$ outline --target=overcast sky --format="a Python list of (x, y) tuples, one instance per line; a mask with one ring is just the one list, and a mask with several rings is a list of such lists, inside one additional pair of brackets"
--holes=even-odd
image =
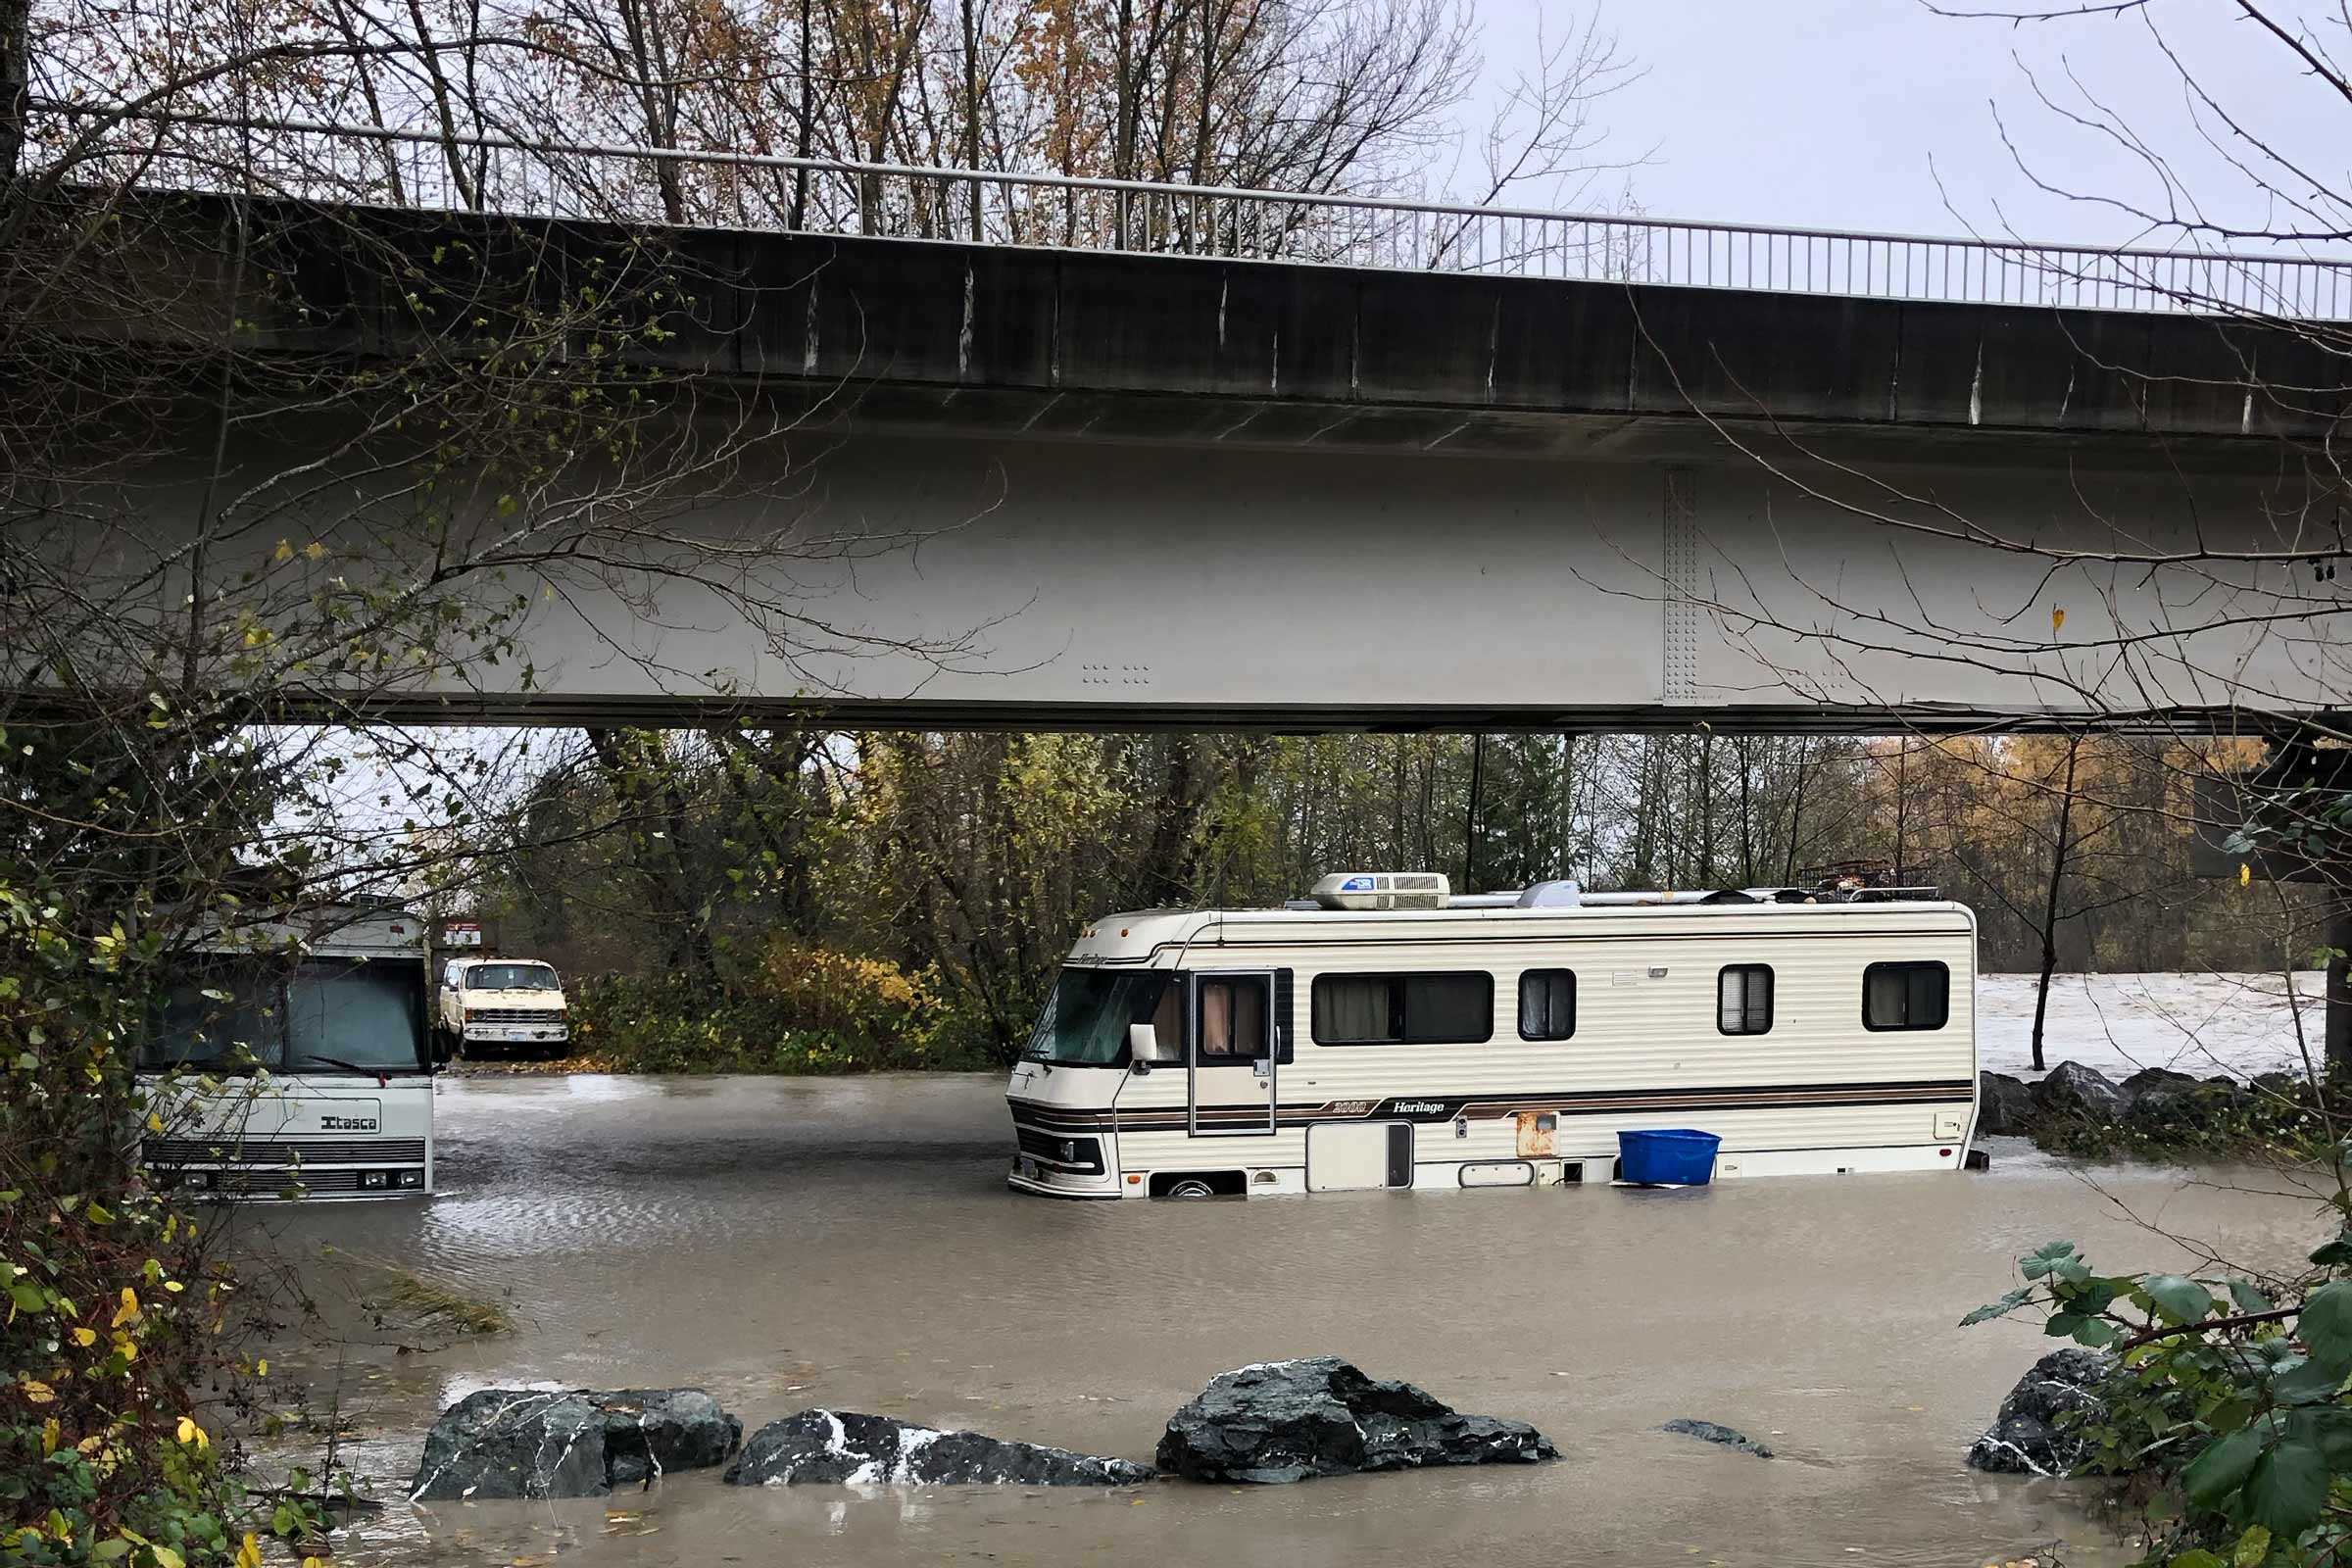
[[(2066, 72), (2198, 175), (2200, 188), (2259, 217), (2245, 182), (2201, 149), (2177, 71), (2165, 58), (2157, 32), (2192, 65), (2221, 105), (2283, 147), (2318, 158), (2338, 190), (2352, 113), (2224, 0), (2159, 0), (2141, 17), (2081, 17), (2028, 25), (1937, 16), (1917, 0), (1613, 0), (1602, 12), (1627, 56), (1647, 72), (1604, 110), (1617, 155), (1655, 147), (1654, 162), (1632, 174), (1637, 199), (1652, 216), (1911, 232), (1999, 232), (2004, 211), (2014, 233), (2036, 238), (2121, 241), (2134, 234), (2130, 219), (2036, 195), (2001, 144), (1996, 105), (2021, 148), (2045, 171), (2084, 188), (2155, 198), (2156, 187), (2123, 148), (2066, 125), (2035, 102), (2029, 70), (2055, 95), (2071, 92)], [(1477, 0), (1490, 71), (1525, 55), (1540, 18), (1556, 33), (1583, 12), (1553, 0)], [(2018, 9), (2013, 0), (1992, 0), (1984, 9)]]

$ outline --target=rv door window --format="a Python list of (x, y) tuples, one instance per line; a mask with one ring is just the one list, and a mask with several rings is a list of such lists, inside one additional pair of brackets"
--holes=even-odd
[(1940, 962), (1889, 962), (1870, 964), (1865, 970), (1863, 990), (1863, 1023), (1871, 1031), (1941, 1029), (1948, 1019), (1949, 978), (1947, 966)]
[(1200, 1060), (1245, 1061), (1261, 1058), (1267, 1054), (1268, 1032), (1266, 1026), (1267, 1000), (1263, 981), (1251, 977), (1204, 978), (1199, 986), (1199, 1053)]
[(1448, 973), (1389, 975), (1329, 974), (1316, 977), (1312, 989), (1311, 1027), (1314, 1040), (1320, 1045), (1482, 1043), (1492, 1039), (1494, 1019), (1494, 976), (1480, 970)]
[(1520, 976), (1519, 1003), (1519, 1032), (1522, 1040), (1537, 1041), (1564, 1040), (1573, 1036), (1575, 1028), (1576, 979), (1574, 972), (1566, 969), (1529, 970)]
[(1719, 974), (1719, 1031), (1727, 1035), (1762, 1034), (1772, 1029), (1774, 973), (1770, 965), (1728, 965)]

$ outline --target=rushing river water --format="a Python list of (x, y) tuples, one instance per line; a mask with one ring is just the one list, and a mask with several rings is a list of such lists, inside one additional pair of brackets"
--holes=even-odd
[[(392, 1333), (356, 1325), (277, 1358), (354, 1430), (347, 1456), (389, 1503), (342, 1542), (339, 1563), (882, 1564), (911, 1561), (1152, 1564), (1984, 1563), (2063, 1542), (2073, 1565), (2128, 1560), (2067, 1485), (1975, 1475), (1960, 1457), (2006, 1389), (2046, 1344), (2029, 1324), (1955, 1329), (1961, 1312), (2008, 1288), (2018, 1251), (2065, 1236), (2113, 1267), (2182, 1266), (2189, 1258), (2130, 1216), (2257, 1261), (2298, 1257), (2320, 1226), (2309, 1207), (2146, 1166), (2079, 1173), (2017, 1148), (1985, 1174), (1756, 1180), (1681, 1193), (1592, 1188), (1350, 1195), (1208, 1203), (1072, 1203), (1016, 1196), (1001, 1185), (1010, 1141), (998, 1080), (954, 1076), (830, 1080), (578, 1078), (443, 1080), (437, 1198), (251, 1212), (294, 1256), (333, 1248), (408, 1267), (511, 1310), (515, 1332), (404, 1354)], [(1406, 1473), (1258, 1490), (1170, 1485), (1102, 1494), (999, 1489), (723, 1488), (710, 1471), (607, 1500), (414, 1507), (399, 1498), (425, 1429), (442, 1405), (486, 1383), (706, 1387), (752, 1426), (813, 1404), (1149, 1459), (1166, 1416), (1223, 1368), (1304, 1353), (1336, 1353), (1421, 1385), (1463, 1409), (1532, 1420), (1565, 1450), (1557, 1465)], [(1768, 1462), (1654, 1431), (1677, 1415), (1720, 1421), (1769, 1440), (1784, 1456)]]

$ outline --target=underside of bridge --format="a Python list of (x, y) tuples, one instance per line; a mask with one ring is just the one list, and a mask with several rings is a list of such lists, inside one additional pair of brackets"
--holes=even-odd
[[(185, 600), (190, 539), (207, 573), (266, 569), (284, 539), (319, 541), (319, 574), (399, 562), (428, 524), (462, 549), (511, 549), (490, 592), (526, 603), (512, 658), (427, 682), (371, 686), (368, 712), (417, 720), (570, 723), (787, 717), (848, 727), (1148, 727), (1939, 729), (2094, 722), (2248, 731), (2342, 707), (2333, 489), (2316, 461), (2343, 407), (2340, 362), (2290, 331), (2243, 322), (769, 234), (628, 233), (587, 225), (282, 209), (270, 227), (276, 293), (227, 301), (203, 201), (182, 201), (156, 230), (155, 274), (174, 278), (174, 305), (93, 334), (197, 337), (235, 315), (251, 355), (397, 365), (428, 342), (409, 288), (348, 259), (353, 223), (431, 272), (454, 243), (555, 293), (651, 242), (685, 287), (633, 354), (667, 376), (668, 418), (723, 460), (663, 492), (619, 464), (609, 489), (642, 510), (625, 550), (512, 549), (498, 501), (478, 482), (420, 497), (384, 436), (348, 448), (349, 411), (245, 410), (211, 466), (209, 416), (191, 408), (171, 449), (111, 479), (136, 525), (51, 532), (41, 547), (92, 582), (143, 583), (159, 629)], [(566, 515), (596, 514), (594, 462), (567, 477)]]

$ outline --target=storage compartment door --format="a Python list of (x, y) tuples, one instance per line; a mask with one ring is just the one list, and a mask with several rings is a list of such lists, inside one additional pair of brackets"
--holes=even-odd
[(1307, 1184), (1310, 1192), (1368, 1190), (1411, 1185), (1410, 1125), (1406, 1123), (1367, 1123), (1363, 1124), (1317, 1124), (1307, 1128)]

